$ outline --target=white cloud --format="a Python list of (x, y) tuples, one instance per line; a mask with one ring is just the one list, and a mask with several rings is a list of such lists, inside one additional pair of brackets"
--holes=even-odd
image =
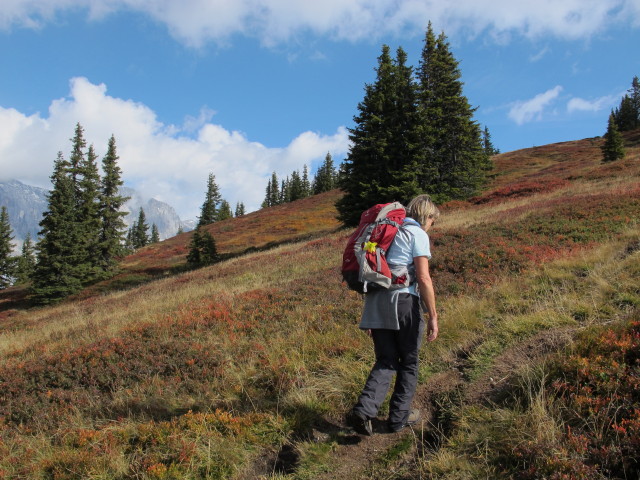
[(596, 112), (614, 107), (620, 100), (623, 94), (618, 95), (608, 95), (591, 100), (587, 100), (577, 97), (571, 98), (566, 106), (569, 113), (578, 112)]
[(546, 45), (544, 48), (534, 55), (530, 56), (529, 60), (533, 63), (540, 61), (548, 52), (549, 54), (550, 48)]
[[(335, 157), (347, 153), (349, 139), (346, 128), (341, 127), (332, 135), (304, 131), (282, 148), (268, 148), (259, 143), (251, 141), (243, 134), (209, 122), (213, 113), (205, 108), (197, 119), (187, 118), (185, 127), (161, 124), (151, 109), (140, 103), (108, 96), (105, 84), (96, 85), (83, 78), (73, 78), (70, 83), (70, 96), (52, 101), (47, 117), (40, 114), (27, 116), (14, 109), (0, 108), (0, 159), (3, 179), (13, 178), (45, 188), (51, 187), (49, 179), (58, 150), (68, 157), (76, 121), (84, 127), (87, 142), (92, 143), (100, 157), (105, 154), (108, 138), (115, 135), (120, 164), (126, 184), (137, 189), (144, 195), (165, 201), (174, 206), (182, 218), (193, 218), (197, 215), (205, 193), (208, 174), (213, 173), (224, 197), (233, 205), (242, 200), (249, 211), (258, 208), (264, 197), (264, 189), (273, 171), (283, 178), (294, 170), (320, 163), (329, 150)], [(186, 136), (193, 130), (195, 135)]]
[(129, 10), (141, 12), (164, 24), (175, 38), (190, 46), (198, 47), (210, 41), (225, 44), (236, 34), (256, 37), (266, 45), (282, 44), (304, 33), (309, 32), (338, 39), (355, 41), (387, 34), (421, 33), (430, 19), (438, 30), (443, 29), (450, 35), (461, 29), (473, 35), (487, 30), (495, 40), (504, 41), (514, 33), (531, 38), (541, 38), (549, 35), (569, 39), (586, 38), (619, 22), (640, 25), (640, 6), (638, 0), (497, 0), (459, 0), (455, 2), (444, 2), (440, 0), (324, 0), (320, 2), (287, 0), (90, 0), (3, 0), (0, 6), (0, 27), (8, 28), (14, 25), (35, 28), (55, 19), (56, 15), (66, 10), (86, 8), (90, 19), (97, 20), (119, 10)]
[(533, 98), (529, 100), (515, 102), (512, 106), (507, 116), (519, 125), (532, 121), (541, 119), (546, 108), (552, 104), (555, 99), (559, 96), (562, 90), (562, 86), (557, 86), (552, 89), (537, 95)]

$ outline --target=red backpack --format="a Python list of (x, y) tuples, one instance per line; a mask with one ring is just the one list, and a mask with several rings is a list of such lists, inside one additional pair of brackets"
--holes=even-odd
[(406, 266), (390, 267), (387, 262), (386, 254), (403, 222), (406, 216), (405, 208), (398, 202), (384, 204), (378, 204), (362, 213), (359, 226), (349, 238), (343, 254), (342, 275), (349, 288), (360, 293), (366, 293), (371, 287), (391, 289), (402, 288), (410, 285), (413, 279)]

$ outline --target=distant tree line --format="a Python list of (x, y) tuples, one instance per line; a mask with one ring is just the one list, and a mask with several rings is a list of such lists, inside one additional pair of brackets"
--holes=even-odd
[(261, 206), (265, 208), (294, 201), (331, 190), (338, 187), (338, 173), (335, 168), (331, 154), (327, 153), (324, 162), (318, 169), (315, 176), (312, 181), (309, 180), (308, 167), (304, 165), (302, 174), (297, 170), (292, 172), (290, 176), (280, 182), (279, 181), (275, 172), (273, 172), (271, 179), (267, 184), (265, 198)]
[(490, 156), (499, 152), (493, 147), (487, 127), (483, 132), (473, 116), (476, 109), (471, 107), (462, 91), (461, 74), (444, 32), (436, 37), (429, 22), (419, 66), (416, 71), (407, 64), (407, 55), (401, 47), (397, 49), (395, 58), (391, 57), (390, 48), (384, 44), (378, 61), (375, 83), (365, 85), (365, 96), (358, 106), (358, 114), (354, 117), (355, 127), (350, 128), (351, 147), (344, 164), (344, 170), (340, 186), (346, 193), (337, 203), (339, 218), (347, 225), (356, 225), (362, 211), (375, 204), (396, 200), (406, 202), (418, 193), (430, 193), (437, 202), (470, 197), (484, 184), (487, 172), (492, 166)]
[(623, 158), (625, 155), (624, 143), (621, 132), (628, 131), (640, 128), (640, 82), (637, 75), (632, 80), (631, 87), (621, 100), (620, 105), (612, 111), (609, 117), (606, 132), (604, 136), (604, 142), (602, 146), (603, 162), (609, 162)]

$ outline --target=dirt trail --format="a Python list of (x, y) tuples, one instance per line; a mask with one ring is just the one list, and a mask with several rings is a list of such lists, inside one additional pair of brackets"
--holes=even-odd
[[(517, 372), (521, 366), (539, 360), (569, 343), (573, 337), (574, 330), (570, 328), (561, 328), (542, 332), (508, 349), (494, 361), (491, 369), (480, 377), (472, 381), (466, 379), (467, 359), (473, 350), (466, 349), (460, 352), (451, 360), (449, 369), (430, 378), (426, 384), (420, 386), (414, 399), (414, 407), (421, 408), (422, 420), (413, 431), (422, 444), (421, 449), (433, 452), (437, 450), (442, 439), (450, 433), (451, 426), (443, 422), (440, 409), (447, 406), (442, 402), (454, 402), (454, 404), (498, 401), (508, 393), (513, 385)], [(318, 480), (359, 479), (370, 479), (374, 461), (395, 445), (402, 436), (413, 434), (410, 428), (394, 434), (386, 433), (384, 419), (380, 418), (374, 422), (374, 435), (370, 437), (358, 435), (342, 421), (327, 420), (313, 433), (318, 441), (323, 441), (338, 434), (341, 440), (332, 455), (328, 471), (313, 477)], [(277, 468), (281, 473), (295, 473), (295, 462), (292, 462), (289, 469)], [(291, 457), (295, 456), (295, 447), (291, 447)], [(274, 471), (273, 464), (270, 471)]]

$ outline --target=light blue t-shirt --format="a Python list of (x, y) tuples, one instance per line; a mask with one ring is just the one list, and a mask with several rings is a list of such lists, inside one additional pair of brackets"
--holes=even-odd
[[(414, 257), (425, 256), (430, 259), (431, 257), (429, 235), (421, 228), (419, 223), (410, 218), (406, 218), (402, 227), (398, 232), (386, 255), (387, 261), (390, 265), (412, 265)], [(410, 286), (397, 291), (401, 293), (410, 293), (414, 295), (418, 295), (416, 288), (417, 282), (415, 282)]]
[[(365, 298), (364, 306), (359, 328), (364, 330), (371, 329), (382, 329), (399, 330), (397, 307), (399, 293), (408, 293), (419, 297), (416, 286), (417, 281), (408, 287), (396, 290), (379, 289), (367, 294)], [(415, 257), (422, 256), (431, 257), (429, 237), (416, 221), (408, 218), (396, 235), (386, 255), (387, 260), (390, 265), (412, 265)]]

